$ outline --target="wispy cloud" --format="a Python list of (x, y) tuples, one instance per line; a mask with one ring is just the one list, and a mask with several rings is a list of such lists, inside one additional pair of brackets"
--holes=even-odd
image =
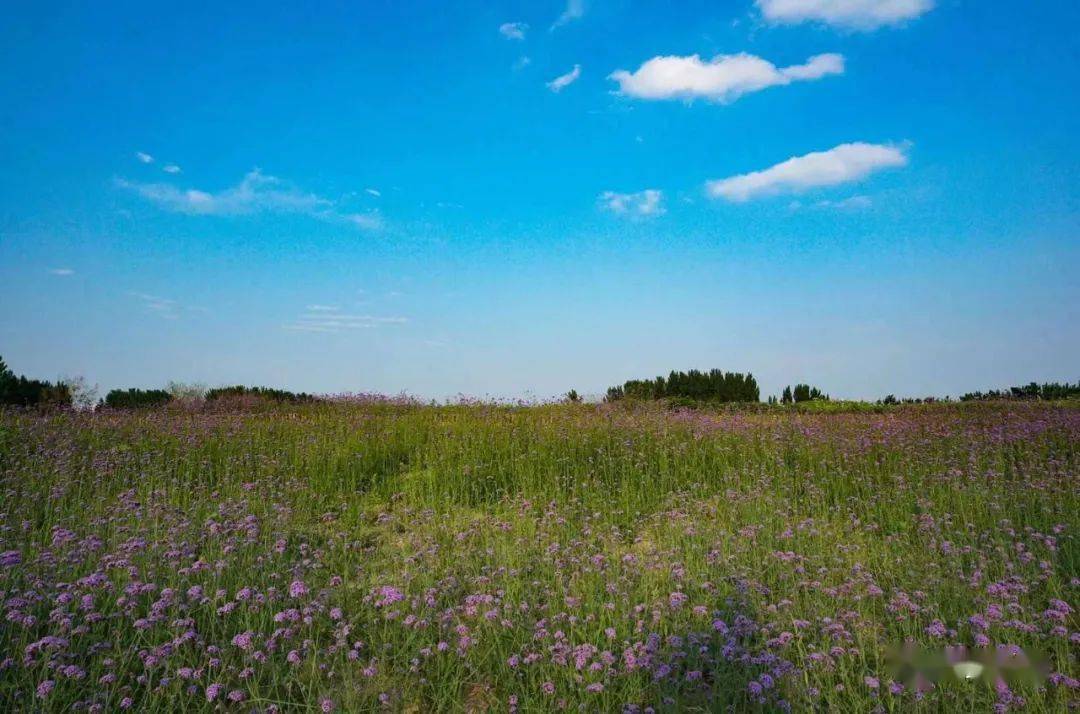
[(550, 29), (554, 30), (567, 24), (583, 17), (586, 9), (584, 0), (568, 0), (564, 10), (552, 25)]
[(382, 227), (382, 218), (377, 212), (361, 213), (343, 213), (334, 201), (300, 189), (288, 182), (255, 169), (245, 175), (238, 184), (215, 193), (192, 188), (184, 189), (170, 183), (140, 183), (118, 178), (116, 184), (154, 203), (165, 210), (194, 215), (241, 215), (261, 213), (288, 213), (308, 215), (326, 221), (351, 224), (366, 230), (374, 230)]
[(154, 157), (144, 152), (136, 152), (135, 156), (141, 163), (148, 164), (153, 163)]
[(735, 202), (744, 202), (754, 198), (782, 193), (796, 192), (817, 187), (832, 186), (860, 180), (874, 172), (888, 168), (904, 166), (909, 162), (902, 148), (889, 145), (880, 145), (857, 142), (839, 145), (829, 150), (792, 158), (763, 170), (707, 182), (706, 191), (709, 196)]
[(666, 211), (663, 205), (663, 192), (656, 189), (647, 189), (639, 192), (629, 193), (621, 193), (610, 191), (606, 191), (600, 194), (599, 201), (602, 208), (616, 214), (643, 217), (663, 215)]
[(165, 165), (162, 169), (165, 173), (174, 174), (178, 174), (182, 171), (180, 167), (173, 163)]
[(499, 33), (508, 39), (521, 41), (525, 39), (526, 33), (529, 27), (528, 24), (521, 22), (506, 22), (499, 26)]
[(519, 71), (523, 69), (531, 64), (531, 58), (525, 55), (522, 55), (516, 60), (512, 66), (513, 71)]
[(64, 267), (60, 268), (53, 268), (48, 271), (51, 275), (64, 277), (74, 275), (75, 271), (72, 269)]
[(765, 19), (772, 22), (788, 24), (815, 21), (846, 29), (868, 31), (887, 25), (897, 25), (918, 17), (932, 9), (934, 5), (933, 0), (756, 0), (756, 4)]
[(164, 319), (173, 320), (179, 319), (184, 313), (193, 313), (208, 312), (205, 308), (181, 304), (179, 301), (150, 294), (130, 290), (129, 295), (136, 299), (147, 313)]
[[(364, 230), (376, 231), (382, 228), (384, 224), (381, 214), (377, 211), (371, 211), (364, 213), (359, 213), (341, 214), (341, 218), (353, 225)], [(326, 218), (338, 215), (332, 213), (325, 215), (320, 215), (319, 217)]]
[(863, 195), (856, 195), (847, 198), (836, 200), (819, 200), (814, 205), (816, 208), (846, 211), (867, 209), (873, 205), (873, 201), (869, 196)]
[(557, 93), (577, 80), (580, 76), (581, 72), (581, 68), (579, 64), (575, 64), (573, 68), (568, 72), (555, 78), (545, 85), (553, 92)]
[(400, 325), (408, 322), (408, 318), (397, 316), (380, 316), (364, 314), (353, 314), (341, 313), (339, 306), (315, 305), (309, 305), (306, 312), (294, 321), (282, 325), (283, 329), (296, 331), (334, 333), (348, 330), (371, 329), (389, 325)]
[(381, 192), (377, 189), (368, 187), (370, 188), (365, 188), (365, 192), (372, 196), (377, 197), (381, 197)]
[(646, 61), (635, 71), (618, 70), (609, 75), (609, 79), (619, 82), (619, 94), (646, 100), (690, 100), (701, 98), (720, 103), (729, 103), (746, 94), (799, 81), (816, 80), (829, 75), (842, 74), (844, 70), (844, 57), (838, 54), (822, 54), (811, 57), (803, 64), (780, 68), (760, 57), (745, 53), (731, 55), (719, 55), (705, 62), (696, 54), (688, 56), (658, 56)]

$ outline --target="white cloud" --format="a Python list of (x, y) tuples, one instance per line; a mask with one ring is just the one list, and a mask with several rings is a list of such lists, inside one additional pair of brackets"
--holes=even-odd
[(512, 69), (516, 71), (520, 71), (531, 64), (531, 58), (525, 55), (522, 55), (516, 60), (512, 66)]
[(743, 202), (757, 197), (789, 192), (796, 192), (816, 187), (831, 186), (859, 180), (878, 170), (906, 165), (908, 160), (902, 149), (894, 146), (858, 142), (839, 145), (829, 150), (791, 158), (764, 170), (706, 182), (706, 190), (709, 196), (735, 202)]
[(54, 268), (47, 271), (52, 275), (65, 277), (73, 275), (76, 272), (72, 269), (68, 268)]
[(552, 30), (565, 25), (584, 16), (585, 12), (585, 4), (584, 0), (567, 0), (566, 8), (553, 24), (550, 29)]
[(181, 169), (178, 165), (174, 164), (168, 164), (162, 168), (163, 171), (170, 174), (177, 174), (181, 173)]
[(512, 40), (524, 40), (527, 31), (529, 27), (528, 24), (521, 22), (508, 22), (500, 25), (499, 32), (506, 38)]
[(320, 312), (335, 312), (341, 309), (336, 305), (331, 305), (313, 304), (307, 306), (307, 311)]
[(181, 304), (176, 300), (139, 292), (132, 291), (128, 293), (140, 302), (146, 312), (161, 318), (171, 320), (179, 319), (184, 312), (208, 312), (203, 308)]
[(299, 331), (337, 333), (345, 330), (372, 329), (388, 325), (400, 325), (408, 322), (408, 318), (397, 316), (353, 315), (338, 313), (336, 307), (324, 306), (308, 306), (308, 311), (293, 322), (282, 325), (284, 329)]
[(896, 25), (918, 17), (932, 9), (934, 5), (933, 0), (756, 0), (756, 4), (765, 19), (773, 22), (790, 24), (811, 21), (821, 22), (850, 30), (872, 30), (885, 25)]
[(553, 92), (558, 93), (564, 88), (577, 80), (580, 76), (581, 72), (581, 68), (579, 64), (575, 64), (572, 70), (562, 75), (547, 83), (546, 86)]
[(869, 196), (861, 195), (856, 195), (844, 199), (836, 200), (820, 200), (814, 204), (815, 207), (824, 209), (845, 210), (859, 210), (869, 208), (873, 205), (873, 201)]
[(141, 162), (145, 164), (151, 164), (154, 160), (153, 156), (143, 152), (136, 152), (135, 157)]
[(282, 328), (286, 330), (307, 332), (330, 333), (336, 333), (341, 331), (339, 329), (311, 324), (283, 324)]
[(127, 189), (169, 211), (197, 215), (244, 215), (260, 213), (290, 213), (307, 215), (326, 221), (348, 223), (364, 229), (374, 230), (382, 227), (383, 223), (377, 212), (362, 214), (348, 214), (340, 212), (333, 201), (302, 190), (283, 180), (254, 169), (245, 175), (238, 184), (215, 193), (194, 189), (183, 189), (170, 183), (140, 183), (118, 178), (115, 184)]
[(664, 100), (679, 99), (689, 101), (699, 97), (722, 103), (731, 102), (746, 94), (774, 86), (819, 79), (829, 75), (842, 74), (844, 70), (844, 57), (838, 54), (821, 54), (809, 58), (805, 64), (779, 68), (765, 59), (746, 53), (733, 55), (719, 55), (705, 62), (696, 54), (687, 57), (673, 56), (657, 56), (645, 62), (633, 73), (623, 70), (614, 71), (608, 78), (619, 83), (621, 94), (645, 100)]
[(663, 199), (662, 191), (654, 189), (648, 189), (633, 193), (619, 193), (611, 191), (606, 191), (600, 194), (599, 199), (602, 208), (613, 213), (644, 217), (662, 215), (667, 211), (662, 205)]
[(352, 225), (365, 230), (378, 230), (382, 228), (384, 224), (383, 219), (377, 210), (365, 213), (344, 214), (340, 217)]
[(365, 192), (375, 197), (381, 197), (381, 191), (374, 188), (365, 188)]

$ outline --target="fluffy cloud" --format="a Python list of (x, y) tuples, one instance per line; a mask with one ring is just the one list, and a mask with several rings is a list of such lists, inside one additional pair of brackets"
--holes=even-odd
[(817, 187), (831, 186), (859, 180), (878, 170), (906, 165), (908, 160), (901, 148), (859, 142), (839, 145), (829, 150), (791, 158), (764, 170), (706, 182), (706, 190), (709, 196), (735, 202), (743, 202), (757, 197), (789, 192), (796, 192)]
[(181, 173), (181, 169), (178, 165), (174, 164), (168, 164), (162, 168), (163, 171), (170, 174), (177, 174)]
[(803, 64), (780, 68), (765, 59), (746, 53), (733, 55), (719, 55), (705, 62), (697, 54), (685, 57), (675, 56), (657, 56), (645, 62), (633, 73), (620, 69), (608, 77), (620, 84), (619, 92), (624, 95), (647, 100), (690, 100), (701, 98), (722, 103), (731, 102), (746, 94), (774, 86), (789, 84), (796, 81), (816, 80), (829, 75), (842, 74), (844, 70), (844, 57), (838, 54), (822, 54), (811, 57)]
[(798, 23), (806, 21), (822, 22), (842, 28), (856, 30), (871, 30), (886, 25), (895, 25), (916, 18), (932, 9), (934, 0), (756, 0), (756, 4), (765, 19), (779, 23)]
[(503, 24), (499, 27), (499, 31), (505, 38), (513, 40), (524, 40), (526, 32), (528, 29), (528, 24), (521, 22), (508, 22)]
[(197, 215), (243, 215), (261, 213), (290, 213), (307, 215), (327, 221), (348, 223), (364, 229), (376, 229), (382, 227), (382, 220), (377, 212), (354, 214), (340, 212), (333, 201), (302, 190), (283, 180), (254, 169), (245, 175), (238, 184), (215, 193), (192, 188), (184, 189), (168, 183), (142, 183), (116, 179), (117, 186), (127, 189), (169, 211)]
[(148, 164), (152, 163), (154, 160), (153, 156), (143, 152), (136, 152), (135, 156), (141, 163)]
[(662, 215), (666, 209), (662, 206), (663, 196), (662, 191), (654, 189), (647, 189), (642, 191), (633, 193), (619, 193), (611, 191), (606, 191), (599, 195), (600, 204), (604, 209), (616, 214), (646, 217), (651, 216)]
[(546, 86), (553, 92), (557, 93), (567, 86), (573, 83), (580, 77), (581, 71), (580, 65), (575, 64), (572, 70), (562, 75), (547, 83)]
[(585, 4), (584, 0), (568, 0), (566, 7), (550, 28), (552, 30), (567, 24), (584, 16), (585, 12)]

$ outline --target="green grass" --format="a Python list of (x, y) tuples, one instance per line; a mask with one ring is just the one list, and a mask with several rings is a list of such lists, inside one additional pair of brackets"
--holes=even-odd
[[(243, 414), (177, 410), (89, 415), (0, 415), (0, 551), (17, 552), (20, 563), (0, 568), (0, 595), (8, 614), (0, 633), (0, 698), (16, 710), (66, 710), (77, 704), (115, 709), (126, 696), (137, 710), (311, 708), (326, 699), (342, 710), (457, 711), (554, 709), (617, 710), (630, 703), (665, 710), (986, 711), (995, 703), (1035, 711), (1064, 711), (1076, 701), (1077, 593), (1080, 575), (1078, 469), (1080, 409), (1070, 403), (923, 405), (867, 410), (845, 407), (672, 412), (647, 404), (518, 407), (317, 404), (260, 408)], [(986, 682), (943, 681), (921, 693), (890, 693), (887, 653), (906, 639), (937, 653), (949, 645), (973, 645), (980, 632), (992, 643), (1044, 654), (1055, 682), (1014, 683), (1006, 696)], [(27, 657), (26, 646), (46, 636), (63, 637), (66, 645)], [(651, 635), (658, 643), (645, 666), (629, 667), (626, 654), (641, 653)], [(382, 587), (394, 587), (406, 599), (384, 606), (377, 604)], [(243, 632), (254, 633), (252, 652), (231, 644)], [(776, 683), (758, 696), (751, 691), (767, 672)], [(1054, 601), (1066, 602), (1074, 612), (1046, 617)], [(981, 631), (969, 619), (1002, 609)], [(298, 623), (274, 621), (292, 607), (303, 613)], [(221, 703), (232, 689), (245, 693), (244, 705)], [(580, 670), (563, 647), (590, 655)], [(300, 598), (287, 595), (294, 579), (311, 591)], [(79, 584), (93, 573), (102, 573), (110, 585)], [(204, 693), (213, 682), (226, 688), (212, 703)], [(941, 638), (926, 630), (937, 619), (950, 631)], [(33, 692), (45, 680), (56, 682), (46, 697)]]

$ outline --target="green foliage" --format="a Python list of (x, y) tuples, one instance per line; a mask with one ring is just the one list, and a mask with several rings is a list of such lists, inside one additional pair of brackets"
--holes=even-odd
[(170, 381), (166, 386), (166, 390), (174, 400), (193, 401), (202, 400), (205, 396), (207, 389), (204, 385), (196, 383), (183, 383), (174, 381)]
[(112, 390), (105, 396), (104, 405), (110, 408), (121, 409), (151, 408), (163, 405), (169, 402), (172, 398), (168, 391), (157, 389), (148, 390), (133, 388), (125, 390), (117, 389)]
[(55, 407), (66, 407), (71, 405), (72, 397), (70, 388), (65, 383), (55, 383), (18, 376), (0, 359), (0, 405), (6, 405), (26, 407), (38, 406)]
[(652, 380), (628, 380), (624, 385), (610, 388), (607, 393), (608, 401), (615, 401), (626, 398), (643, 400), (672, 399), (713, 402), (758, 402), (760, 394), (759, 386), (752, 374), (735, 373), (714, 369), (707, 372), (692, 370), (686, 372), (672, 371), (665, 380), (661, 375)]
[(782, 400), (784, 404), (814, 401), (829, 401), (829, 396), (821, 391), (817, 388), (806, 384), (796, 384), (793, 388), (789, 387), (785, 387)]
[(250, 387), (239, 385), (227, 387), (221, 387), (208, 390), (205, 394), (206, 401), (211, 402), (225, 398), (254, 398), (260, 400), (297, 404), (314, 402), (318, 399), (313, 395), (301, 392), (297, 393), (279, 389), (264, 387)]
[(1076, 384), (1064, 383), (1048, 383), (1040, 384), (1032, 382), (1024, 386), (1015, 386), (1005, 390), (989, 390), (985, 392), (978, 391), (965, 394), (960, 397), (960, 401), (976, 401), (1002, 399), (1041, 399), (1045, 400), (1062, 399), (1080, 396), (1080, 380)]

